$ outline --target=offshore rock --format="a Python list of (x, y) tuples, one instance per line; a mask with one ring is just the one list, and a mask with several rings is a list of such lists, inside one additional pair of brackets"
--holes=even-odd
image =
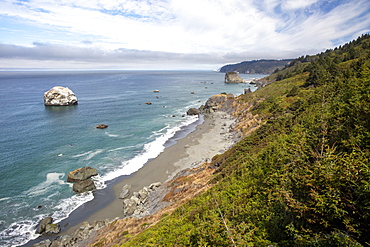
[(44, 93), (44, 105), (47, 106), (65, 106), (76, 105), (78, 104), (78, 100), (75, 94), (68, 87), (56, 86)]
[(86, 180), (94, 176), (98, 175), (97, 170), (93, 168), (89, 167), (83, 167), (70, 172), (69, 171), (67, 182), (75, 182), (79, 181)]
[(73, 191), (79, 193), (81, 193), (89, 191), (95, 191), (96, 189), (96, 187), (93, 181), (94, 180), (89, 179), (88, 180), (78, 181), (77, 182), (73, 184)]
[(99, 124), (94, 128), (103, 129), (104, 129), (108, 127), (108, 125), (103, 124)]
[(244, 83), (244, 81), (239, 75), (237, 72), (227, 72), (225, 75), (225, 83)]

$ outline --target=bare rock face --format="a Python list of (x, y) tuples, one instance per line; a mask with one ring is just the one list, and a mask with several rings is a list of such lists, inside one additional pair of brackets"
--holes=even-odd
[(199, 115), (200, 113), (199, 109), (195, 108), (191, 108), (187, 111), (187, 115)]
[(244, 83), (244, 81), (239, 75), (237, 72), (227, 72), (225, 75), (225, 83)]
[(82, 167), (68, 173), (68, 177), (67, 182), (75, 182), (89, 179), (90, 177), (98, 175), (98, 173), (96, 169), (89, 167)]
[(81, 193), (89, 191), (95, 191), (96, 189), (96, 187), (93, 181), (94, 180), (88, 179), (87, 180), (79, 181), (73, 184), (73, 191), (78, 192), (76, 193)]
[(59, 233), (61, 229), (59, 225), (57, 224), (51, 223), (53, 222), (53, 218), (51, 217), (44, 217), (46, 218), (42, 219), (37, 227), (36, 232), (38, 234), (44, 234), (42, 233), (51, 234), (55, 234)]
[(153, 183), (147, 187), (143, 187), (139, 192), (134, 192), (131, 198), (125, 199), (123, 201), (123, 212), (125, 217), (131, 216), (134, 217), (140, 217), (146, 214), (148, 209), (148, 205), (150, 200), (148, 199), (150, 194), (156, 190), (157, 188), (161, 186), (161, 182), (156, 182), (158, 183)]
[(205, 114), (214, 113), (212, 112), (221, 111), (226, 112), (228, 113), (233, 111), (233, 104), (235, 100), (233, 94), (217, 94), (219, 95), (214, 95), (209, 98), (206, 102), (206, 104), (201, 106), (200, 109), (200, 113)]
[(78, 100), (75, 94), (67, 87), (56, 86), (44, 93), (44, 105), (49, 106), (65, 106), (76, 105), (78, 104)]

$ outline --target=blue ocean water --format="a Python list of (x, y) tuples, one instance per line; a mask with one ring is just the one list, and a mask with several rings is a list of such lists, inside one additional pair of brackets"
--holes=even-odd
[[(51, 216), (58, 222), (66, 218), (74, 209), (93, 198), (93, 193), (78, 195), (72, 192), (71, 184), (66, 182), (68, 172), (84, 166), (90, 166), (97, 169), (100, 175), (95, 181), (99, 190), (105, 188), (105, 183), (121, 175), (128, 175), (142, 167), (149, 159), (154, 158), (165, 148), (164, 145), (180, 128), (196, 121), (197, 117), (183, 116), (190, 107), (199, 107), (212, 95), (224, 92), (236, 95), (243, 93), (244, 87), (254, 89), (250, 84), (223, 84), (224, 74), (210, 71), (29, 71), (22, 72), (12, 71), (1, 71), (0, 76), (0, 144), (0, 186), (0, 246), (16, 246), (21, 245), (38, 236), (34, 233), (36, 224), (45, 216)], [(79, 101), (79, 105), (64, 107), (44, 107), (43, 102), (43, 93), (55, 86), (67, 86), (75, 93)], [(259, 78), (264, 75), (240, 75), (245, 79)], [(95, 126), (100, 123), (110, 125), (107, 129), (96, 129)], [(147, 106), (146, 102), (153, 103)]]

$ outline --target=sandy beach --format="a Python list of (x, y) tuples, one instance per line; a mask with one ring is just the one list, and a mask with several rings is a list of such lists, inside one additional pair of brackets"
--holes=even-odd
[[(170, 179), (180, 171), (189, 168), (195, 167), (204, 162), (211, 159), (214, 155), (222, 153), (235, 143), (233, 135), (230, 131), (230, 126), (236, 121), (225, 112), (216, 112), (206, 116), (203, 123), (197, 126), (195, 130), (182, 139), (177, 140), (177, 143), (167, 148), (157, 157), (149, 162), (139, 170), (133, 174), (124, 178), (113, 186), (114, 197), (113, 201), (106, 206), (91, 214), (85, 221), (91, 223), (98, 220), (121, 218), (123, 217), (123, 206), (122, 201), (119, 197), (123, 186), (127, 184), (131, 185), (130, 193), (141, 190), (144, 186), (148, 186), (153, 183), (158, 182), (162, 183)], [(75, 229), (77, 229), (82, 222), (70, 227), (61, 233), (67, 235), (72, 234)]]
[[(90, 202), (73, 212), (69, 218), (61, 222), (62, 232), (57, 236), (71, 235), (86, 221), (91, 224), (95, 221), (102, 221), (108, 219), (124, 218), (123, 202), (119, 197), (123, 186), (127, 184), (131, 185), (130, 195), (153, 183), (159, 182), (163, 183), (170, 180), (179, 172), (189, 168), (197, 167), (201, 164), (212, 159), (213, 156), (223, 153), (237, 141), (234, 136), (235, 133), (230, 131), (236, 120), (226, 113), (220, 111), (204, 116), (204, 122), (196, 126), (195, 130), (180, 139), (176, 140), (176, 143), (168, 147), (157, 157), (149, 162), (136, 172), (130, 175), (119, 178), (106, 188), (104, 194), (97, 190), (94, 200)], [(30, 242), (24, 246), (31, 246), (44, 238), (42, 238)]]

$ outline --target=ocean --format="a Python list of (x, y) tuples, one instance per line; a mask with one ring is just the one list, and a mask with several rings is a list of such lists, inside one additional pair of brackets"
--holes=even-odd
[[(94, 194), (90, 192), (78, 195), (72, 191), (72, 184), (66, 182), (68, 172), (81, 167), (88, 166), (98, 169), (99, 175), (95, 180), (98, 190), (106, 187), (107, 182), (122, 175), (128, 175), (138, 170), (149, 160), (159, 155), (173, 137), (187, 126), (195, 122), (199, 118), (194, 116), (186, 116), (186, 111), (192, 107), (198, 108), (212, 95), (222, 93), (242, 94), (245, 88), (255, 89), (251, 84), (224, 84), (224, 74), (210, 71), (0, 71), (0, 145), (0, 185), (0, 246), (20, 246), (39, 236), (35, 233), (35, 228), (39, 221), (46, 216), (52, 216), (57, 223), (68, 217), (75, 209), (94, 198)], [(45, 107), (43, 103), (43, 93), (55, 86), (67, 86), (77, 95), (79, 105), (62, 107)], [(246, 80), (265, 76), (249, 74), (240, 76)], [(95, 129), (96, 124), (105, 124), (110, 126), (106, 129)]]

